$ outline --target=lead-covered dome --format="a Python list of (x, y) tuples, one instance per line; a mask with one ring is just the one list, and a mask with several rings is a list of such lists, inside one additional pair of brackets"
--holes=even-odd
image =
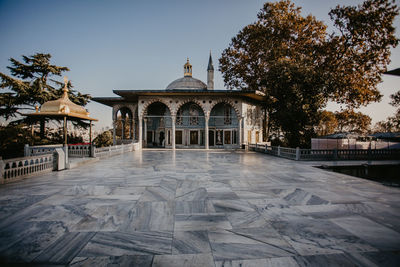
[(189, 76), (187, 76), (177, 79), (169, 84), (166, 89), (168, 90), (177, 89), (206, 89), (207, 87), (205, 83), (200, 80)]
[(187, 61), (185, 65), (184, 66), (184, 77), (182, 78), (177, 79), (170, 83), (166, 88), (167, 90), (182, 89), (189, 89), (200, 90), (207, 89), (207, 85), (205, 83), (198, 79), (192, 77), (192, 66), (189, 62), (188, 58)]

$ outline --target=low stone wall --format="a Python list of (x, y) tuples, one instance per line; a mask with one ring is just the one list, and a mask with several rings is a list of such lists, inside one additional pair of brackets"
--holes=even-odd
[(30, 146), (27, 144), (25, 144), (24, 151), (24, 157), (35, 156), (47, 154), (52, 153), (54, 152), (56, 148), (63, 148), (63, 146), (62, 144), (50, 145)]
[(126, 144), (111, 146), (99, 148), (94, 148), (94, 157), (97, 157), (104, 158), (120, 154), (127, 152), (138, 150), (140, 150), (140, 146), (139, 143), (129, 143), (131, 144)]
[(326, 150), (318, 149), (309, 149), (291, 148), (271, 146), (266, 145), (262, 144), (249, 144), (247, 148), (251, 151), (255, 151), (260, 152), (267, 154), (285, 158), (295, 160), (309, 160), (313, 161), (326, 160), (400, 160), (400, 149), (324, 149)]
[[(26, 145), (24, 153), (28, 156), (18, 158), (2, 160), (0, 156), (0, 184), (6, 183), (30, 176), (61, 169), (68, 168), (69, 162), (68, 157), (64, 156), (64, 159), (60, 159), (60, 153), (56, 150), (61, 148), (63, 156), (66, 148), (62, 145), (40, 146), (32, 146)], [(95, 157), (99, 159), (121, 154), (132, 151), (141, 149), (139, 143), (129, 143), (131, 144), (121, 145), (99, 148), (92, 146), (92, 152), (90, 152), (90, 145), (69, 146), (67, 150), (70, 157), (78, 158), (77, 157), (87, 158), (86, 162), (94, 162), (96, 161)], [(65, 164), (60, 168), (59, 159)], [(80, 166), (79, 162), (74, 162), (74, 166)], [(93, 160), (89, 160), (91, 153)]]
[(71, 157), (90, 157), (91, 155), (91, 146), (89, 145), (68, 145), (68, 156)]
[(3, 160), (0, 159), (0, 169), (1, 173), (0, 182), (2, 184), (20, 179), (29, 176), (41, 173), (53, 171), (54, 167), (54, 157), (52, 153), (40, 155)]

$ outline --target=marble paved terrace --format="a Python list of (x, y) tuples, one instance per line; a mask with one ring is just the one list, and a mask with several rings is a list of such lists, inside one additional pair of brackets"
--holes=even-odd
[(400, 266), (400, 190), (369, 181), (318, 169), (307, 164), (250, 152), (218, 151), (145, 151), (128, 153), (69, 170), (27, 179), (0, 187), (0, 266), (15, 263), (82, 266), (318, 266)]

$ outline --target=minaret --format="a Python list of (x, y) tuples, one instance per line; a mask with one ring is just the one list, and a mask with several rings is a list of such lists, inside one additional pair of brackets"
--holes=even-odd
[(207, 89), (209, 90), (213, 90), (214, 88), (214, 70), (212, 60), (211, 52), (210, 50), (209, 63), (208, 61), (207, 76)]

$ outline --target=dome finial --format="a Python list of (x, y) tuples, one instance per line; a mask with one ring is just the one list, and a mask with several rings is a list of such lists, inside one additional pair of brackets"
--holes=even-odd
[(68, 85), (68, 81), (69, 83), (67, 76), (64, 76), (64, 83), (63, 94), (64, 92), (63, 97), (65, 97), (63, 98), (68, 97), (68, 91), (69, 91), (67, 87)]
[(187, 58), (187, 61), (185, 65), (184, 66), (184, 74), (185, 78), (187, 76), (191, 77), (192, 75), (192, 66), (189, 62), (189, 58)]

